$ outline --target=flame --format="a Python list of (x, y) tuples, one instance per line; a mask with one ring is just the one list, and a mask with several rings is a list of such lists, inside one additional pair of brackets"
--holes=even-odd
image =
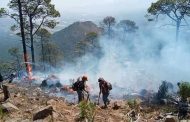
[(29, 63), (27, 68), (28, 74), (28, 78), (29, 80), (33, 80), (32, 73), (32, 68), (30, 64)]
[(74, 94), (75, 92), (69, 85), (65, 85), (59, 90), (62, 92), (66, 92), (70, 94)]
[[(28, 75), (27, 79), (30, 81), (35, 79), (32, 77), (32, 67), (29, 62), (25, 62), (27, 65), (26, 64), (27, 67), (26, 68)], [(27, 61), (28, 61), (29, 58), (27, 54), (24, 54), (24, 59)]]
[(87, 85), (86, 84), (86, 89), (88, 92), (92, 91), (92, 90), (91, 86)]

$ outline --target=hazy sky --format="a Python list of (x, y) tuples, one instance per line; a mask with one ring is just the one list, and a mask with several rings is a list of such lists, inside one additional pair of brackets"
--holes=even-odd
[[(81, 20), (79, 21), (88, 20), (89, 20), (97, 22), (101, 20), (106, 16), (112, 16), (116, 17), (117, 20), (124, 19), (131, 19), (137, 21), (140, 16), (142, 18), (141, 22), (143, 19), (145, 18), (143, 18), (146, 13), (147, 8), (150, 6), (153, 1), (157, 1), (155, 0), (52, 0), (56, 7), (60, 12), (62, 16), (61, 19), (61, 24), (67, 25), (75, 21)], [(9, 0), (1, 0), (0, 7), (5, 7), (7, 4)]]

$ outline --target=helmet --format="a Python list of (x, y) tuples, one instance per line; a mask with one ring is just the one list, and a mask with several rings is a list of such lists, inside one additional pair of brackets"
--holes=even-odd
[(87, 76), (83, 76), (82, 79), (84, 81), (88, 81), (88, 80)]
[(99, 82), (104, 81), (104, 79), (103, 78), (99, 78), (98, 81)]

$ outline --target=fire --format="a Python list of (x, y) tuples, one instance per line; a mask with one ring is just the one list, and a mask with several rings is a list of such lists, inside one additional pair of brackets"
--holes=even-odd
[(28, 64), (27, 70), (28, 74), (28, 78), (29, 80), (33, 80), (32, 73), (32, 68), (30, 64)]
[[(26, 66), (26, 70), (28, 75), (27, 79), (31, 81), (32, 79), (33, 81), (32, 72), (32, 66), (28, 63), (30, 62), (25, 62)], [(24, 57), (25, 61), (28, 61), (29, 58), (27, 54), (24, 54)]]
[(86, 89), (88, 92), (92, 91), (92, 88), (88, 85), (90, 84), (86, 85)]
[(74, 94), (76, 92), (74, 91), (73, 90), (69, 85), (65, 85), (59, 90), (62, 92), (66, 92), (70, 94)]

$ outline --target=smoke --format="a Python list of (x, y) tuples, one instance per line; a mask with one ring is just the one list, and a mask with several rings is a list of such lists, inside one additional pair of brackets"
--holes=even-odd
[(139, 31), (134, 34), (127, 34), (121, 31), (116, 29), (113, 38), (108, 38), (104, 36), (100, 37), (99, 41), (103, 51), (103, 55), (100, 59), (95, 56), (91, 54), (87, 54), (78, 60), (77, 65), (68, 65), (64, 66), (62, 72), (58, 74), (63, 84), (67, 84), (69, 79), (78, 77), (82, 75), (87, 75), (89, 78), (88, 84), (91, 86), (93, 93), (98, 93), (98, 85), (97, 78), (101, 77), (110, 82), (114, 85), (116, 89), (113, 88), (113, 94), (120, 92), (121, 94), (120, 88), (125, 88), (126, 91), (122, 91), (122, 94), (129, 92), (138, 91), (142, 89), (153, 90), (157, 90), (161, 81), (165, 80), (173, 83), (174, 84), (181, 81), (190, 81), (190, 74), (189, 76), (190, 68), (190, 49), (189, 42), (187, 42), (183, 33), (181, 32), (181, 38), (177, 43), (175, 40), (175, 33), (174, 28), (159, 28), (155, 26), (149, 27), (141, 27)]
[[(157, 91), (161, 82), (165, 80), (170, 82), (175, 85), (181, 81), (190, 81), (190, 44), (187, 40), (187, 33), (181, 30), (179, 42), (175, 40), (175, 28), (160, 28), (160, 26), (155, 25), (151, 25), (144, 24), (147, 26), (140, 25), (138, 31), (134, 33), (126, 33), (116, 28), (115, 27), (114, 32), (111, 38), (104, 36), (99, 37), (99, 41), (103, 54), (100, 58), (100, 56), (93, 55), (97, 53), (87, 53), (82, 57), (77, 59), (77, 64), (66, 64), (59, 68), (51, 70), (60, 80), (63, 85), (71, 85), (71, 79), (76, 79), (83, 75), (87, 75), (88, 79), (87, 83), (90, 87), (90, 93), (96, 95), (97, 95), (99, 90), (98, 79), (100, 77), (102, 77), (113, 85), (113, 89), (111, 93), (114, 98), (122, 97), (122, 95), (138, 92), (143, 89)], [(50, 72), (46, 73), (37, 73), (34, 75), (41, 77), (46, 78)], [(41, 79), (35, 83), (41, 83), (42, 79)], [(69, 100), (73, 97), (68, 97)], [(60, 92), (58, 95), (62, 96)]]

